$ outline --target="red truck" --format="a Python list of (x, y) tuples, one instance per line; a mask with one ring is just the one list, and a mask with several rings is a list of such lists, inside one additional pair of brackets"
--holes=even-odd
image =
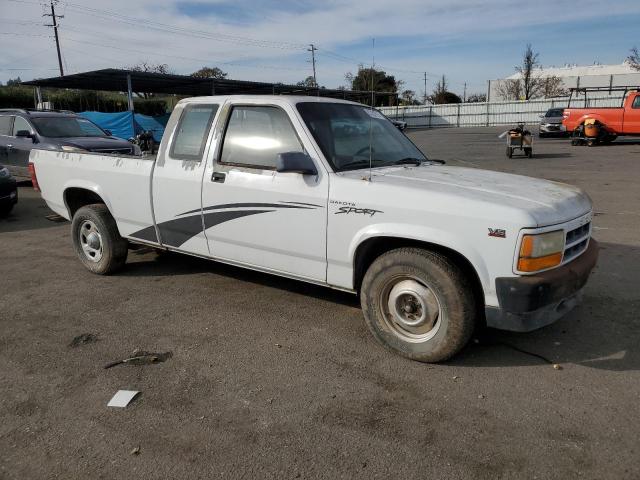
[[(606, 131), (607, 135), (602, 139), (605, 141), (613, 141), (617, 136), (628, 135), (640, 135), (640, 88), (628, 89), (624, 87), (624, 93), (621, 107), (577, 108), (568, 108), (564, 109), (563, 120), (563, 124), (566, 128), (567, 132), (572, 132), (579, 126), (584, 124), (586, 119), (593, 119), (600, 123), (602, 128)], [(580, 89), (586, 95), (586, 90), (592, 89)]]

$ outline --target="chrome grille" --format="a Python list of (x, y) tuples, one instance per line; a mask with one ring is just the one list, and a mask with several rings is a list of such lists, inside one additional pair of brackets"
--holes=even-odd
[(590, 235), (591, 227), (591, 223), (589, 222), (575, 229), (571, 230), (566, 233), (564, 256), (564, 262), (569, 261), (582, 253), (587, 247)]

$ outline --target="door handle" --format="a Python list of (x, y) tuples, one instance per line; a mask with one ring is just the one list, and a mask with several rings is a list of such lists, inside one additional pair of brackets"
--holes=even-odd
[(220, 183), (224, 183), (224, 182), (226, 178), (226, 174), (222, 172), (213, 172), (211, 179), (214, 182)]
[(13, 149), (13, 145), (11, 144), (7, 144), (6, 146), (8, 150), (9, 150)]

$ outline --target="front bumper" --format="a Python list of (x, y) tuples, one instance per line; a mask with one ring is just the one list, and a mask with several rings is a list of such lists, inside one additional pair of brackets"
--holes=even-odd
[(590, 239), (589, 246), (585, 252), (574, 260), (560, 267), (531, 276), (509, 277), (496, 278), (496, 290), (500, 307), (485, 307), (485, 314), (487, 326), (499, 329), (520, 332), (528, 332), (550, 324), (562, 317), (580, 303), (583, 288), (592, 270), (596, 264), (598, 256), (598, 244), (594, 239)]
[(566, 127), (561, 123), (557, 124), (553, 123), (544, 123), (539, 125), (539, 131), (543, 133), (551, 133), (562, 134), (566, 133)]

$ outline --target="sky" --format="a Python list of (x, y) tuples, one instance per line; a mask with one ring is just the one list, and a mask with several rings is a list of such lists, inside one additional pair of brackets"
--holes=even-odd
[[(218, 66), (234, 79), (289, 83), (301, 81), (312, 73), (310, 43), (316, 46), (317, 83), (330, 88), (346, 85), (345, 73), (357, 71), (359, 64), (379, 68), (405, 82), (404, 87), (415, 91), (420, 97), (424, 90), (424, 71), (427, 75), (427, 91), (431, 92), (442, 75), (446, 76), (451, 90), (462, 96), (466, 82), (468, 94), (486, 92), (487, 80), (505, 77), (513, 73), (527, 44), (531, 43), (544, 66), (571, 64), (618, 64), (623, 62), (634, 45), (640, 46), (640, 0), (603, 0), (514, 2), (510, 0), (404, 0), (400, 2), (387, 0), (267, 0), (263, 1), (237, 0), (82, 0), (60, 1), (56, 5), (56, 14), (63, 15), (59, 30), (65, 73), (74, 73), (102, 68), (124, 68), (142, 62), (167, 64), (174, 73), (188, 74), (204, 66)], [(51, 11), (39, 0), (0, 0), (0, 82), (19, 76), (23, 80), (59, 75), (52, 29), (43, 25), (52, 19), (41, 16)]]

